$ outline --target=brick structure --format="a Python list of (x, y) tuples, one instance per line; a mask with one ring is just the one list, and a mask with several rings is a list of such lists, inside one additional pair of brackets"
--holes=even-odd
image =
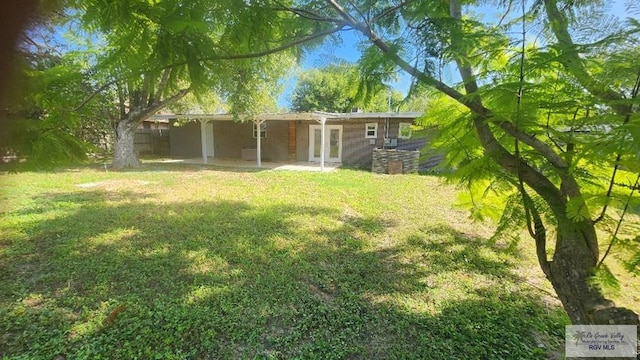
[[(397, 173), (398, 169), (401, 168), (403, 173), (417, 173), (419, 168), (419, 162), (420, 152), (418, 151), (387, 149), (373, 149), (372, 172), (382, 174), (393, 173)], [(390, 171), (390, 165), (392, 165), (392, 171)]]

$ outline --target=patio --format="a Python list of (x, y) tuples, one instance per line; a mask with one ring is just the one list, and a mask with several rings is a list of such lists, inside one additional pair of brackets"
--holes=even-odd
[(298, 162), (290, 163), (280, 162), (262, 161), (260, 166), (257, 165), (256, 161), (252, 161), (235, 159), (214, 159), (209, 157), (205, 165), (202, 158), (170, 159), (159, 160), (160, 163), (176, 163), (213, 166), (219, 167), (248, 169), (281, 170), (304, 171), (318, 171), (331, 172), (342, 165), (338, 163), (325, 163), (323, 171), (320, 163), (314, 162)]

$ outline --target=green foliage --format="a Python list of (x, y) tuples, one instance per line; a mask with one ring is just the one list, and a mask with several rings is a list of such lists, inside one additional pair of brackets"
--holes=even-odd
[[(46, 44), (48, 34), (45, 30), (39, 29), (46, 34), (31, 42), (44, 41), (44, 45), (20, 48), (20, 71), (16, 76), (16, 81), (12, 89), (12, 96), (5, 100), (7, 104), (2, 114), (3, 130), (0, 141), (0, 148), (4, 156), (8, 155), (16, 159), (9, 165), (14, 170), (32, 168), (50, 168), (72, 162), (85, 161), (87, 153), (96, 151), (98, 146), (102, 146), (103, 151), (108, 149), (112, 130), (107, 114), (111, 99), (105, 94), (98, 94), (92, 103), (80, 109), (75, 109), (78, 100), (95, 91), (95, 85), (91, 80), (82, 77), (81, 72), (86, 70), (87, 66), (85, 59), (70, 51), (62, 54), (50, 44)], [(33, 38), (38, 34), (38, 28), (28, 32)]]
[(354, 108), (360, 108), (366, 111), (377, 112), (388, 112), (391, 105), (391, 111), (395, 111), (401, 100), (401, 95), (396, 91), (391, 93), (387, 85), (379, 84), (374, 87), (366, 87), (367, 81), (361, 78), (365, 73), (360, 66), (346, 63), (328, 65), (323, 68), (307, 70), (298, 77), (298, 81), (292, 95), (291, 104), (292, 110), (298, 112), (315, 111), (338, 112), (349, 112)]
[(593, 278), (593, 282), (594, 286), (601, 286), (605, 288), (610, 292), (616, 292), (620, 291), (620, 285), (619, 281), (606, 264), (603, 264), (595, 269), (595, 273)]
[(357, 70), (354, 66), (345, 64), (338, 64), (336, 65), (329, 65), (322, 69), (315, 69), (309, 70), (299, 75), (296, 86), (292, 94), (291, 105), (292, 110), (297, 112), (316, 111), (339, 112), (349, 112), (354, 105), (354, 98), (356, 94), (358, 81)]
[[(383, 84), (399, 66), (414, 78), (413, 89), (432, 88), (436, 94), (429, 94), (423, 124), (437, 126), (440, 135), (429, 143), (445, 155), (445, 166), (454, 170), (445, 173), (469, 192), (462, 201), (471, 208), (471, 216), (477, 220), (489, 215), (498, 221), (497, 238), (527, 227), (540, 246), (537, 252), (555, 259), (566, 256), (553, 248), (580, 247), (568, 239), (573, 227), (586, 227), (588, 232), (598, 231), (598, 238), (608, 233), (615, 248), (627, 243), (634, 237), (628, 216), (637, 186), (633, 182), (640, 166), (640, 141), (638, 127), (640, 104), (640, 69), (637, 61), (639, 48), (637, 19), (620, 20), (607, 14), (608, 2), (583, 1), (567, 6), (554, 0), (522, 4), (500, 3), (495, 9), (499, 16), (486, 20), (473, 2), (452, 0), (448, 2), (344, 2), (327, 9), (312, 2), (308, 5), (327, 19), (339, 17), (370, 41), (359, 63), (362, 74), (360, 89), (369, 90)], [(562, 273), (546, 272), (566, 301), (588, 308), (589, 304), (557, 280), (575, 269), (568, 269)], [(595, 280), (612, 284), (612, 272), (595, 273)], [(445, 74), (456, 66), (462, 82)], [(588, 272), (597, 262), (593, 262), (575, 273)], [(598, 246), (598, 239), (592, 239), (589, 247)], [(541, 255), (542, 270), (549, 268)], [(634, 265), (636, 257), (632, 256), (626, 263)], [(546, 243), (538, 237), (544, 229)], [(587, 321), (576, 316), (573, 321)], [(577, 280), (586, 286), (588, 280)]]
[[(64, 123), (70, 112), (90, 114), (74, 124), (72, 131), (102, 144), (106, 141), (111, 130), (133, 132), (141, 121), (181, 99), (188, 93), (193, 93), (193, 98), (184, 100), (183, 104), (175, 105), (174, 109), (194, 108), (196, 103), (203, 105), (206, 99), (217, 99), (216, 109), (223, 108), (235, 113), (251, 114), (275, 110), (275, 99), (282, 88), (279, 81), (301, 53), (298, 48), (282, 46), (291, 40), (282, 38), (286, 34), (295, 34), (294, 39), (316, 29), (298, 21), (293, 21), (293, 16), (264, 2), (245, 2), (233, 0), (213, 2), (200, 0), (176, 1), (118, 0), (114, 1), (88, 0), (64, 1), (65, 9), (61, 13), (66, 22), (57, 28), (58, 33), (68, 32), (66, 39), (71, 42), (68, 48), (59, 50), (68, 61), (50, 68), (49, 75), (56, 77), (51, 81), (43, 81), (35, 91), (38, 100), (48, 100), (50, 120)], [(122, 144), (120, 139), (132, 139), (115, 135), (116, 147), (129, 152), (124, 158), (114, 160), (115, 166), (135, 166), (136, 162), (132, 144)], [(57, 94), (63, 102), (44, 94)], [(121, 158), (124, 151), (114, 151)], [(59, 88), (74, 90), (63, 92)]]

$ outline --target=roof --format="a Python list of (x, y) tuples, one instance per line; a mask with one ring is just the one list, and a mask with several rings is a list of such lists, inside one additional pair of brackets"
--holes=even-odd
[[(376, 112), (370, 113), (364, 112), (342, 113), (316, 112), (306, 112), (304, 113), (292, 113), (266, 114), (258, 115), (255, 117), (264, 120), (284, 120), (288, 121), (303, 120), (319, 120), (323, 118), (330, 120), (372, 119), (414, 119), (422, 115), (422, 112)], [(235, 119), (233, 114), (156, 114), (148, 119), (153, 120), (186, 119), (231, 121)]]

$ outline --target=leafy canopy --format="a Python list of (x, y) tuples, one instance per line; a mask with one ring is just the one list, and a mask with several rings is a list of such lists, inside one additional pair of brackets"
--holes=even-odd
[(355, 108), (376, 112), (389, 111), (389, 109), (396, 109), (402, 99), (402, 95), (398, 91), (393, 91), (388, 87), (382, 84), (374, 89), (369, 89), (365, 92), (359, 69), (356, 65), (343, 62), (328, 65), (322, 68), (306, 70), (298, 76), (297, 83), (292, 95), (291, 106), (292, 110), (297, 112), (314, 111), (339, 112), (349, 112)]

